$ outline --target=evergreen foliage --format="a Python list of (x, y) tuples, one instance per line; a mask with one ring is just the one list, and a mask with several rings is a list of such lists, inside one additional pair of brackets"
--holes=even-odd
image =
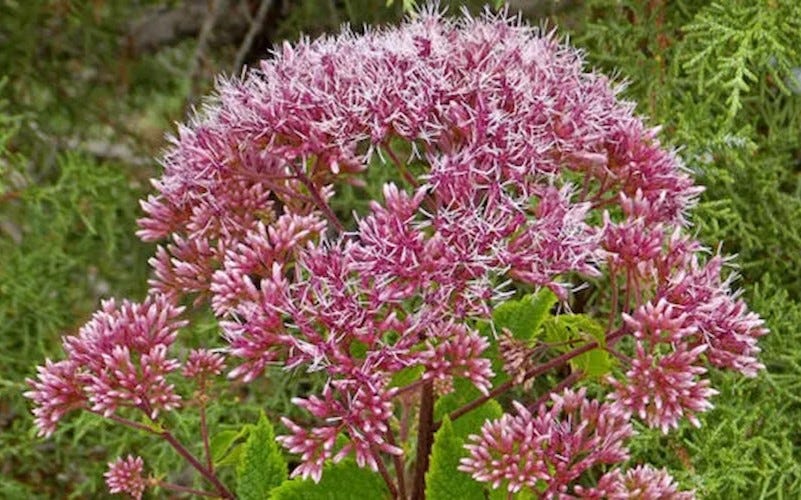
[(768, 369), (755, 380), (741, 380), (717, 374), (714, 384), (721, 392), (714, 400), (716, 408), (704, 417), (700, 429), (691, 428), (669, 438), (643, 430), (636, 455), (656, 465), (667, 465), (690, 487), (695, 487), (702, 498), (797, 498), (801, 493), (798, 450), (799, 430), (798, 380), (799, 300), (801, 296), (801, 194), (798, 171), (801, 154), (801, 96), (797, 71), (801, 63), (798, 41), (801, 33), (801, 5), (793, 1), (744, 2), (645, 2), (590, 0), (573, 19), (584, 20), (571, 28), (577, 44), (586, 48), (589, 61), (605, 72), (616, 71), (629, 83), (626, 93), (653, 122), (666, 124), (660, 138), (675, 146), (706, 190), (692, 220), (703, 241), (723, 241), (724, 252), (738, 254), (736, 262), (748, 302), (764, 317), (772, 333), (763, 341), (763, 360)]

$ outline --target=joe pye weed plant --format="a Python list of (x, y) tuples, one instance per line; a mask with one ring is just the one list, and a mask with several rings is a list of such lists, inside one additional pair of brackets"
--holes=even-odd
[[(498, 17), (448, 19), (428, 9), (398, 28), (286, 44), (240, 79), (220, 80), (215, 95), (188, 125), (182, 126), (162, 159), (164, 172), (143, 207), (139, 237), (158, 242), (149, 294), (141, 303), (108, 300), (78, 333), (64, 338), (65, 359), (47, 362), (28, 383), (40, 434), (51, 435), (65, 415), (82, 410), (167, 442), (198, 474), (197, 486), (171, 483), (134, 453), (109, 464), (108, 490), (138, 498), (150, 487), (221, 498), (502, 498), (693, 498), (664, 470), (627, 460), (634, 419), (666, 433), (711, 408), (716, 392), (706, 376), (710, 367), (755, 376), (760, 369), (757, 340), (768, 331), (734, 291), (726, 257), (700, 245), (688, 227), (687, 217), (701, 191), (673, 151), (663, 147), (606, 76), (584, 70), (581, 54), (548, 33)], [(252, 383), (272, 367), (319, 374), (323, 389), (293, 399), (305, 416), (272, 423), (263, 417), (239, 433), (215, 434), (204, 417), (219, 383)], [(359, 187), (375, 168), (388, 170), (391, 180), (363, 214), (335, 210), (338, 191)], [(182, 329), (205, 308), (213, 311), (223, 335), (190, 352), (181, 342)], [(180, 441), (171, 427), (182, 412), (198, 412), (200, 425), (194, 442)], [(227, 485), (219, 471), (233, 463), (237, 481)]]

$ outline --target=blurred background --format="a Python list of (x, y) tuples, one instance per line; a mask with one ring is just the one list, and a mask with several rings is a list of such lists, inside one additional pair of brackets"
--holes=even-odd
[[(335, 33), (347, 22), (354, 30), (397, 23), (415, 8), (410, 0), (0, 0), (0, 498), (101, 498), (106, 495), (102, 480), (105, 463), (123, 453), (143, 453), (156, 470), (174, 470), (180, 463), (168, 450), (141, 437), (118, 431), (90, 415), (74, 417), (50, 440), (37, 439), (23, 393), (26, 379), (46, 357), (59, 357), (61, 335), (78, 329), (104, 297), (143, 297), (152, 247), (134, 237), (139, 200), (151, 190), (148, 179), (160, 175), (157, 158), (169, 134), (201, 104), (218, 76), (232, 77), (269, 55), (274, 44)], [(765, 318), (772, 332), (763, 342), (767, 372), (752, 380), (715, 374), (716, 409), (704, 415), (702, 429), (684, 428), (667, 436), (642, 429), (634, 444), (635, 459), (665, 467), (702, 498), (801, 498), (801, 116), (801, 8), (795, 0), (735, 1), (513, 0), (508, 9), (535, 24), (545, 24), (585, 51), (589, 66), (628, 83), (625, 94), (653, 124), (663, 124), (662, 141), (674, 147), (707, 190), (692, 218), (698, 237), (713, 246), (721, 241), (725, 253), (736, 253), (744, 297)], [(288, 379), (268, 387), (236, 388), (210, 418), (223, 426), (254, 420), (261, 407), (275, 414), (292, 411), (289, 399), (307, 380)], [(190, 331), (187, 343), (217, 338), (214, 323), (208, 318)], [(479, 1), (441, 1), (451, 15), (463, 8), (477, 15), (485, 6)]]

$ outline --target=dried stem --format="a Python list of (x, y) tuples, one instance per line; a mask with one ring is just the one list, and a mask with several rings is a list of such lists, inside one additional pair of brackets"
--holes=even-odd
[(232, 66), (232, 72), (235, 76), (239, 72), (243, 65), (246, 57), (251, 47), (256, 36), (262, 28), (265, 19), (273, 3), (273, 0), (262, 0), (259, 6), (257, 13), (251, 21), (248, 31), (239, 47)]
[(226, 0), (210, 0), (209, 5), (209, 9), (205, 18), (199, 34), (197, 44), (191, 62), (188, 74), (190, 85), (187, 101), (190, 106), (196, 99), (200, 82), (202, 82), (201, 71), (211, 37), (215, 26), (220, 15), (225, 9)]
[(434, 401), (433, 381), (427, 380), (421, 389), (421, 397), (418, 430), (417, 449), (414, 480), (412, 487), (412, 500), (425, 500), (425, 475), (428, 469), (429, 463), (429, 457), (433, 443), (434, 425), (433, 419)]

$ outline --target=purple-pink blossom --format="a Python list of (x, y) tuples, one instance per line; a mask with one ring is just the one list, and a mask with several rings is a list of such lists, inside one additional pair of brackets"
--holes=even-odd
[(104, 301), (101, 308), (79, 331), (77, 335), (65, 337), (63, 341), (67, 359), (54, 363), (49, 361), (39, 369), (38, 377), (27, 381), (32, 390), (24, 394), (36, 404), (34, 411), (40, 434), (52, 434), (58, 421), (67, 413), (73, 410), (84, 408), (108, 417), (116, 413), (119, 408), (130, 407), (143, 411), (151, 418), (156, 418), (160, 412), (177, 408), (182, 400), (166, 377), (180, 366), (178, 360), (170, 357), (168, 350), (175, 340), (179, 329), (186, 323), (178, 318), (182, 309), (172, 304), (164, 295), (149, 296), (143, 303)]
[(547, 498), (566, 492), (568, 485), (587, 470), (598, 465), (619, 463), (629, 457), (625, 442), (633, 433), (631, 425), (619, 407), (612, 403), (600, 403), (587, 398), (585, 388), (578, 391), (567, 390), (560, 394), (551, 395), (551, 405), (544, 404), (532, 412), (516, 402), (517, 416), (506, 414), (497, 420), (486, 422), (478, 435), (470, 435), (470, 443), (466, 445), (469, 455), (461, 461), (459, 470), (469, 473), (476, 480), (489, 483), (494, 488), (503, 488), (513, 493), (525, 488)]
[(147, 486), (147, 481), (142, 475), (144, 466), (144, 462), (142, 458), (137, 456), (129, 455), (125, 458), (119, 458), (113, 462), (110, 462), (108, 471), (104, 474), (108, 488), (110, 493), (121, 493), (126, 494), (131, 498), (140, 500)]
[(649, 465), (639, 465), (624, 472), (618, 469), (614, 469), (601, 477), (598, 482), (597, 487), (589, 488), (578, 486), (576, 488), (577, 497), (583, 499), (636, 500), (692, 500), (696, 497), (693, 491), (681, 491), (675, 481), (665, 469), (656, 469)]

